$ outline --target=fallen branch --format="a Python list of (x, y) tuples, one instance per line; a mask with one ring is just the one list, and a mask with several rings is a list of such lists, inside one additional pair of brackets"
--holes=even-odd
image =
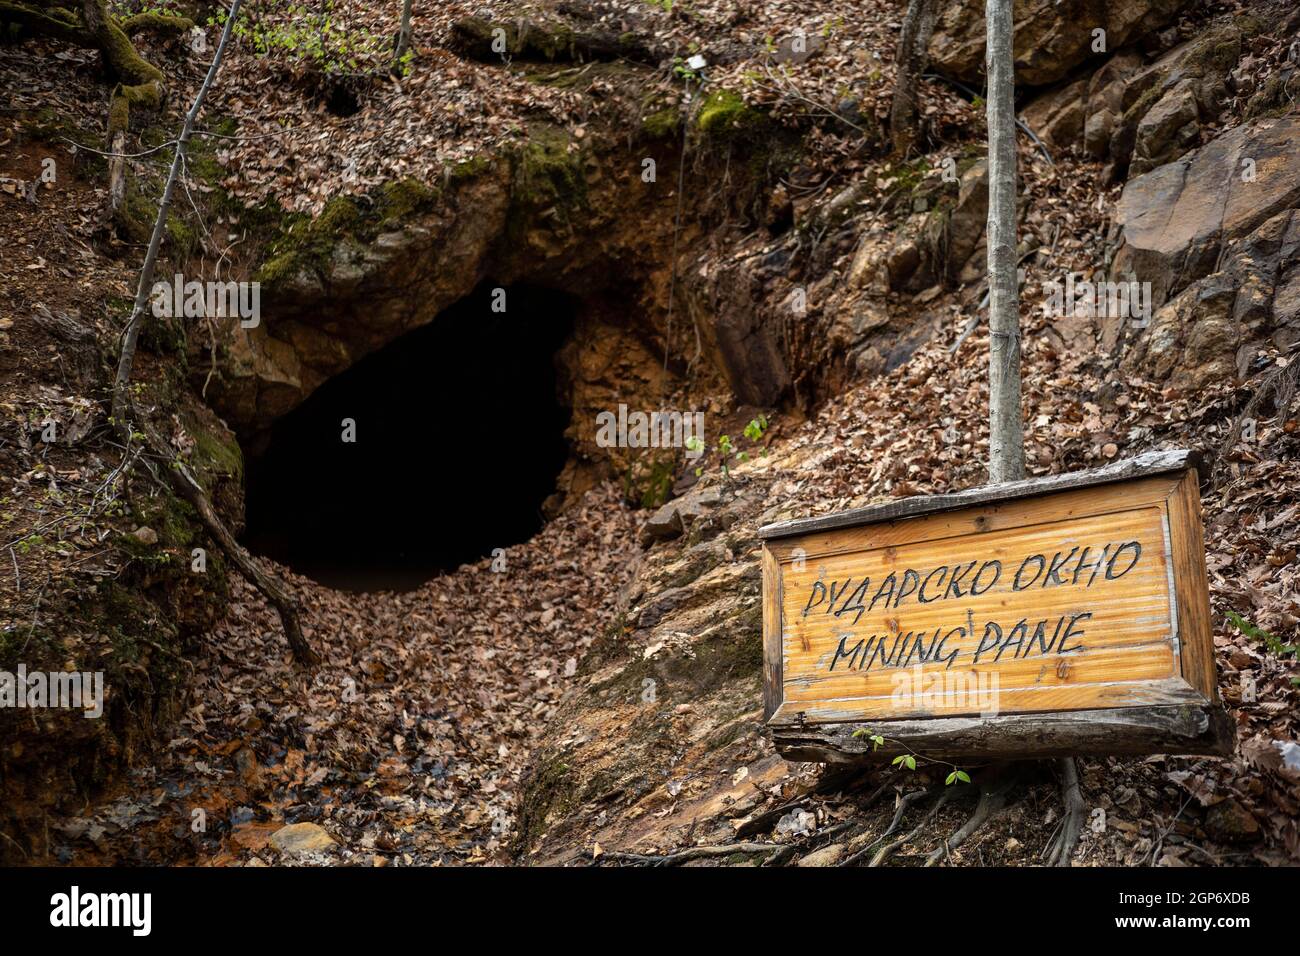
[[(656, 866), (676, 865), (694, 859), (715, 856), (725, 856), (738, 853), (767, 853), (784, 849), (789, 845), (770, 843), (738, 843), (732, 844), (694, 847), (674, 853), (659, 855), (619, 852), (601, 853), (599, 857), (614, 861)], [(599, 858), (593, 855), (593, 860)]]
[(241, 0), (234, 0), (209, 71), (185, 117), (159, 207), (139, 279), (132, 315), (123, 333), (121, 351), (113, 389), (112, 421), (129, 454), (132, 443), (142, 438), (151, 454), (163, 464), (141, 457), (153, 477), (172, 486), (175, 492), (195, 509), (207, 530), (241, 573), (272, 603), (278, 612), (296, 662), (311, 666), (319, 661), (302, 632), (297, 601), (288, 587), (270, 572), (260, 567), (255, 559), (239, 545), (214, 510), (206, 491), (165, 439), (151, 425), (144, 414), (137, 415), (129, 388), (139, 334), (145, 318), (167, 215), (195, 119), (216, 76)]

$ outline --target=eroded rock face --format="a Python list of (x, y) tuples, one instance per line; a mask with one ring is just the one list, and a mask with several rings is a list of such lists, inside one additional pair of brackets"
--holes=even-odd
[[(342, 201), (305, 228), (299, 243), (263, 266), (262, 323), (251, 329), (234, 328), (220, 377), (208, 389), (214, 405), (243, 435), (255, 437), (324, 382), (402, 334), (427, 323), (489, 279), (503, 286), (526, 281), (568, 293), (580, 301), (572, 346), (560, 352), (575, 418), (571, 436), (576, 446), (589, 447), (595, 413), (628, 401), (653, 410), (686, 366), (686, 345), (695, 346), (694, 324), (706, 349), (695, 370), (701, 393), (726, 388), (752, 404), (773, 404), (789, 384), (776, 337), (748, 273), (740, 273), (695, 316), (678, 318), (670, 330), (667, 318), (675, 217), (674, 192), (641, 180), (642, 156), (656, 156), (661, 176), (672, 179), (676, 145), (652, 141), (629, 146), (625, 133), (579, 144), (557, 129), (536, 131), (527, 146), (455, 174), (436, 191), (420, 187), (417, 211), (391, 223), (374, 223)], [(698, 219), (687, 218), (677, 239), (684, 254), (705, 234)], [(561, 481), (579, 492), (591, 481), (579, 465)], [(672, 336), (668, 362), (661, 354), (668, 334)], [(679, 278), (677, 296), (688, 288)]]
[(1231, 245), (1222, 269), (1191, 284), (1155, 313), (1145, 333), (1136, 338), (1123, 367), (1138, 370), (1150, 377), (1169, 380), (1174, 386), (1191, 392), (1215, 381), (1243, 379), (1260, 348), (1270, 344), (1284, 351), (1300, 340), (1300, 210), (1292, 209), (1276, 214), (1243, 239)]
[[(1014, 53), (1017, 80), (1028, 85), (1047, 85), (1063, 78), (1093, 54), (1094, 28), (1106, 30), (1106, 50), (1116, 50), (1170, 23), (1187, 0), (1016, 0), (1014, 7)], [(985, 10), (983, 0), (954, 0), (942, 8), (929, 48), (931, 65), (939, 71), (966, 81), (978, 80), (984, 69)]]
[(1044, 94), (1023, 110), (1020, 118), (1049, 146), (1066, 149), (1083, 142), (1088, 80), (1079, 80), (1064, 87)]
[[(521, 850), (527, 862), (562, 863), (578, 857), (587, 841), (573, 835), (590, 833), (596, 843), (610, 847), (634, 846), (643, 835), (668, 844), (696, 826), (723, 841), (735, 835), (726, 819), (742, 816), (763, 798), (758, 786), (785, 779), (789, 768), (761, 735), (761, 584), (755, 532), (767, 507), (767, 461), (754, 461), (745, 467), (746, 476), (732, 481), (708, 481), (652, 518), (646, 553), (635, 583), (620, 601), (618, 620), (585, 660), (579, 686), (563, 702), (534, 761), (521, 808)], [(738, 764), (751, 765), (745, 779), (732, 778)], [(673, 772), (680, 763), (690, 769), (686, 775)], [(675, 537), (669, 546), (651, 544)]]
[(1230, 95), (1233, 68), (1239, 62), (1247, 40), (1265, 26), (1261, 22), (1249, 18), (1220, 26), (1175, 47), (1148, 63), (1136, 48), (1121, 49), (1089, 76), (1045, 92), (1026, 107), (1021, 117), (1050, 147), (1068, 149), (1081, 144), (1086, 155), (1110, 161), (1102, 176), (1105, 181), (1141, 174), (1180, 157), (1201, 144), (1202, 127), (1218, 122)]
[(1116, 209), (1116, 223), (1122, 231), (1123, 244), (1114, 262), (1112, 273), (1151, 282), (1154, 304), (1158, 306), (1192, 282), (1214, 271), (1225, 245), (1245, 237), (1280, 211), (1294, 208), (1300, 200), (1300, 154), (1294, 147), (1300, 132), (1300, 114), (1294, 113), (1233, 128), (1194, 152), (1128, 182)]

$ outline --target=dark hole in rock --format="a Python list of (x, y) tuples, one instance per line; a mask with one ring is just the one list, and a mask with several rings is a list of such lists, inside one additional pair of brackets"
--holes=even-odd
[[(274, 423), (260, 455), (249, 455), (246, 471), (246, 546), (324, 584), (348, 590), (403, 590), (533, 536), (544, 524), (542, 504), (553, 491), (569, 452), (564, 432), (570, 420), (555, 356), (572, 330), (576, 303), (565, 295), (518, 284), (505, 289), (505, 312), (493, 312), (494, 284), (486, 283), (426, 326), (409, 332), (323, 384), (298, 407)], [(355, 442), (344, 442), (344, 418), (355, 421)]]
[(345, 118), (355, 115), (360, 109), (360, 103), (358, 97), (345, 83), (335, 82), (330, 86), (325, 103), (327, 111), (332, 115)]

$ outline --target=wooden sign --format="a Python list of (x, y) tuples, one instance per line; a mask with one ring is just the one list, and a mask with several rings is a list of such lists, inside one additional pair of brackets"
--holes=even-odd
[(1154, 452), (1092, 471), (978, 488), (954, 494), (905, 499), (834, 515), (769, 525), (761, 530), (766, 714), (779, 750), (791, 759), (842, 760), (870, 751), (975, 756), (1230, 752), (1233, 732), (1217, 698), (1196, 464), (1188, 451)]

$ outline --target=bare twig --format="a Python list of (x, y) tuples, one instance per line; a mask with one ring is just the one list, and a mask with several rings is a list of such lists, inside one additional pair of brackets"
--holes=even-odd
[(147, 448), (167, 465), (160, 470), (154, 462), (142, 457), (151, 474), (160, 482), (164, 480), (195, 509), (207, 530), (239, 570), (276, 608), (295, 658), (300, 663), (310, 665), (318, 660), (302, 632), (297, 600), (285, 584), (265, 569), (236, 541), (214, 510), (206, 492), (195, 477), (143, 415), (133, 424), (131, 419), (135, 410), (129, 388), (138, 337), (145, 317), (168, 211), (184, 161), (184, 152), (204, 100), (215, 79), (239, 8), (240, 0), (233, 0), (212, 64), (186, 116), (179, 136), (140, 275), (132, 314), (123, 332), (121, 351), (113, 392), (112, 422), (129, 449), (135, 440), (142, 438)]
[(720, 845), (692, 847), (682, 851), (661, 855), (639, 854), (623, 852), (603, 853), (598, 857), (614, 861), (634, 863), (642, 865), (659, 866), (674, 865), (698, 858), (729, 855), (737, 853), (762, 853), (778, 851), (787, 845), (772, 843), (737, 843)]

